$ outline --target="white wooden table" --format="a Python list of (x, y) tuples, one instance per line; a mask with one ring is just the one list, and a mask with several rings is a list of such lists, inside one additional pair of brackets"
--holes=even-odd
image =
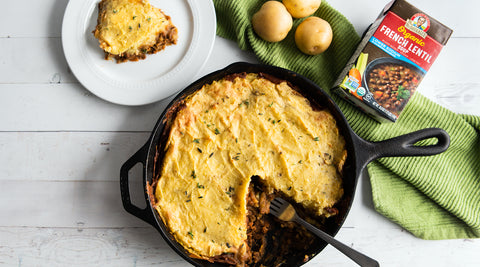
[[(0, 20), (0, 266), (142, 266), (146, 265), (183, 266), (188, 265), (169, 248), (154, 228), (125, 212), (121, 203), (119, 189), (119, 170), (122, 163), (141, 147), (147, 139), (157, 119), (169, 100), (138, 107), (120, 106), (101, 100), (82, 87), (69, 70), (63, 52), (61, 42), (61, 24), (67, 0), (27, 0), (23, 1), (2, 1), (2, 14)], [(373, 211), (368, 179), (364, 178), (360, 182), (352, 210), (337, 238), (376, 259), (384, 266), (480, 266), (480, 240), (461, 240), (427, 241), (418, 239)], [(480, 102), (479, 61), (480, 33), (477, 13), (480, 8), (479, 1), (411, 0), (414, 4), (453, 29), (455, 33), (421, 84), (419, 91), (440, 104), (456, 112), (480, 115)], [(387, 1), (380, 0), (360, 1), (330, 0), (330, 4), (346, 14), (360, 34), (372, 22)], [(239, 50), (234, 42), (217, 37), (213, 49), (222, 57), (211, 57), (197, 77), (191, 77), (185, 84), (236, 61), (257, 62), (251, 53)], [(327, 248), (306, 266), (356, 266), (353, 262), (331, 247)]]

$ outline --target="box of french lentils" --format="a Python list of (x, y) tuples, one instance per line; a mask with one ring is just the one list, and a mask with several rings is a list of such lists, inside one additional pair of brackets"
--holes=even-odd
[(404, 0), (397, 0), (391, 2), (386, 6), (377, 19), (366, 31), (357, 49), (337, 79), (333, 91), (338, 94), (381, 122), (388, 121), (395, 122), (427, 72), (452, 34), (452, 30)]

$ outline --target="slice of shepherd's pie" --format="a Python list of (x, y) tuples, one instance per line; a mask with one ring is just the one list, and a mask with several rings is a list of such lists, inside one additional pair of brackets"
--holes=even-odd
[(169, 45), (176, 44), (177, 40), (177, 29), (172, 23), (170, 17), (164, 14), (162, 10), (154, 7), (150, 4), (148, 0), (103, 0), (98, 4), (99, 12), (96, 29), (93, 32), (94, 36), (100, 41), (100, 46), (105, 52), (105, 59), (115, 58), (118, 63), (128, 61), (137, 61), (140, 59), (145, 59), (146, 54), (152, 54), (162, 50)]

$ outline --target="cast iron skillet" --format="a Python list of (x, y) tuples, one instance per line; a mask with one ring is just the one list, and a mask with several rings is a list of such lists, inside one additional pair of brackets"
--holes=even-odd
[[(449, 145), (449, 136), (444, 130), (436, 128), (425, 129), (384, 141), (372, 143), (362, 139), (354, 133), (340, 110), (330, 97), (315, 84), (301, 75), (285, 69), (271, 66), (249, 64), (240, 62), (232, 64), (221, 70), (212, 73), (198, 80), (186, 88), (175, 97), (162, 114), (156, 124), (149, 140), (129, 159), (122, 165), (120, 173), (120, 185), (122, 201), (126, 211), (150, 224), (157, 229), (169, 245), (188, 262), (196, 266), (225, 266), (217, 263), (213, 263), (189, 257), (188, 253), (182, 246), (178, 244), (152, 206), (154, 196), (149, 188), (153, 181), (154, 166), (156, 150), (163, 152), (169, 126), (185, 97), (200, 89), (203, 85), (222, 78), (226, 75), (245, 72), (261, 73), (268, 74), (291, 83), (301, 89), (301, 93), (311, 101), (329, 109), (335, 118), (342, 134), (345, 138), (348, 156), (345, 164), (343, 178), (344, 184), (344, 196), (337, 206), (340, 214), (327, 219), (324, 230), (334, 236), (341, 227), (349, 211), (353, 199), (358, 177), (365, 166), (373, 160), (380, 157), (401, 156), (425, 156), (437, 154), (445, 151)], [(144, 193), (147, 205), (146, 209), (140, 209), (131, 202), (128, 182), (129, 178), (128, 173), (137, 163), (141, 163), (143, 167)], [(327, 245), (323, 242), (319, 242), (316, 246), (312, 246), (308, 251), (290, 259), (284, 266), (299, 266), (305, 263), (304, 259), (305, 255), (310, 255), (310, 259), (317, 254)], [(417, 141), (434, 138), (439, 141), (433, 145), (419, 147), (414, 145)]]

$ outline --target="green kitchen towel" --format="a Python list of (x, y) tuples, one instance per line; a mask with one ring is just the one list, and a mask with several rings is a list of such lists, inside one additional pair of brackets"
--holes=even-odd
[(396, 123), (378, 123), (335, 95), (330, 94), (330, 89), (338, 75), (355, 49), (360, 39), (351, 23), (341, 14), (324, 1), (314, 15), (323, 18), (331, 24), (334, 34), (332, 43), (328, 50), (321, 55), (309, 56), (302, 54), (296, 47), (294, 41), (294, 29), (303, 20), (295, 19), (293, 27), (286, 39), (277, 43), (268, 43), (259, 38), (254, 32), (250, 22), (252, 16), (265, 1), (259, 0), (213, 0), (217, 17), (217, 35), (236, 41), (241, 49), (253, 51), (261, 62), (289, 69), (308, 77), (329, 93), (342, 110), (354, 131), (368, 141), (379, 141), (428, 127), (438, 127), (447, 131), (451, 139), (451, 145), (447, 151), (439, 155), (424, 157), (411, 157), (383, 158), (370, 163), (367, 167), (372, 187), (373, 202), (376, 210), (420, 238), (431, 239), (480, 238), (480, 117), (456, 114), (434, 103), (419, 93), (413, 96)]

